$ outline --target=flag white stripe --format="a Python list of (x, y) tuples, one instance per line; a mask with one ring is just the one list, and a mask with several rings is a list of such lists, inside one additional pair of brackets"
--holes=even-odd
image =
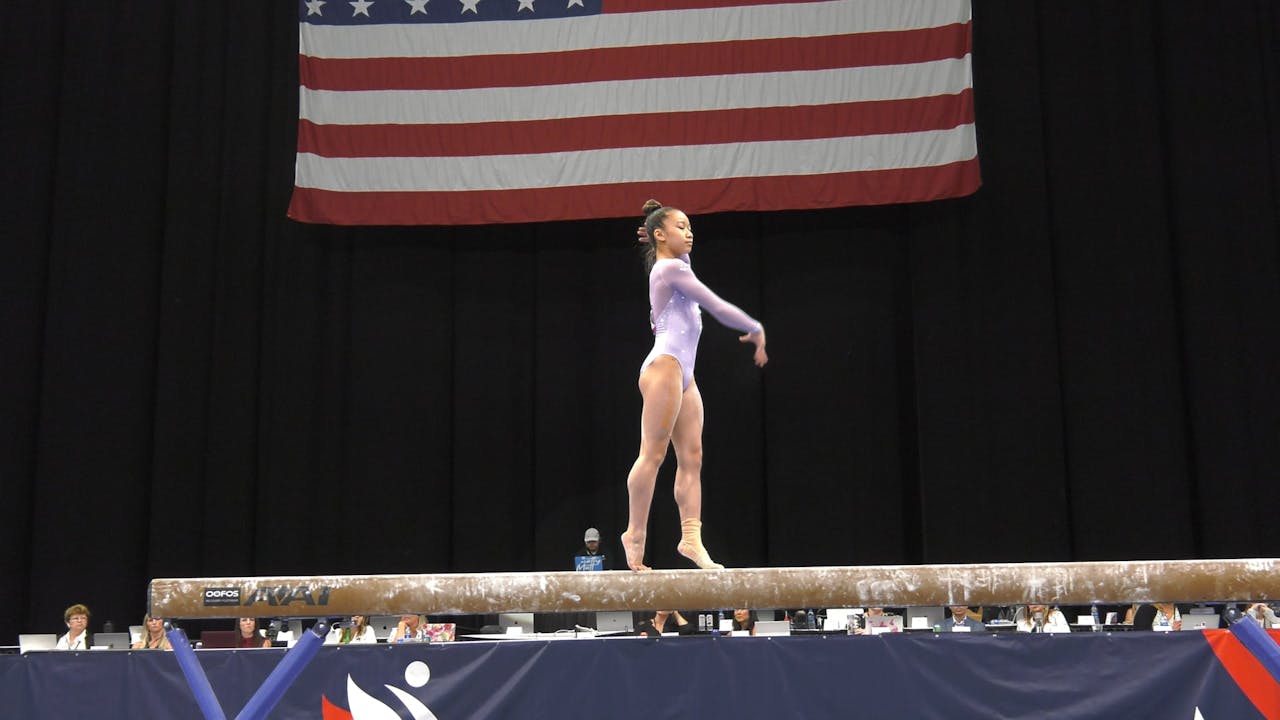
[(645, 113), (706, 111), (750, 107), (791, 107), (865, 101), (906, 99), (958, 93), (971, 86), (969, 57), (916, 64), (770, 73), (596, 82), (551, 86), (441, 90), (341, 91), (300, 89), (300, 117), (319, 124), (422, 124), (521, 121)]
[[(300, 24), (300, 53), (308, 56), (322, 58), (407, 57), (452, 57), (557, 52), (591, 49), (792, 37), (813, 37), (841, 34), (920, 29), (970, 21), (969, 0), (835, 0), (822, 2), (598, 15), (556, 20), (495, 21), (464, 23), (341, 26)], [(427, 12), (455, 12), (443, 2), (439, 10), (433, 2)]]
[(336, 191), (423, 191), (494, 190), (584, 186), (609, 183), (677, 181), (755, 176), (808, 175), (935, 166), (975, 158), (976, 143), (973, 125), (963, 125), (948, 130), (828, 139), (659, 147), (622, 148), (538, 154), (465, 157), (394, 158), (326, 158), (308, 153), (297, 154), (297, 186)]

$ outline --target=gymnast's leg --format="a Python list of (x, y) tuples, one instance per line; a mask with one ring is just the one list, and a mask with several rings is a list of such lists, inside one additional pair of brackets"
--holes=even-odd
[(628, 566), (633, 570), (648, 570), (643, 561), (649, 512), (658, 470), (665, 457), (674, 427), (681, 410), (682, 390), (682, 370), (678, 361), (670, 355), (659, 355), (640, 375), (639, 386), (643, 399), (640, 448), (638, 456), (628, 476), (629, 508), (629, 526), (621, 538)]
[(674, 492), (681, 519), (682, 538), (677, 547), (678, 552), (703, 569), (722, 569), (723, 565), (713, 562), (701, 540), (701, 514), (702, 498), (701, 475), (703, 453), (702, 436), (704, 417), (703, 403), (696, 382), (692, 381), (684, 393), (680, 409), (672, 433), (672, 444), (675, 449), (677, 464)]

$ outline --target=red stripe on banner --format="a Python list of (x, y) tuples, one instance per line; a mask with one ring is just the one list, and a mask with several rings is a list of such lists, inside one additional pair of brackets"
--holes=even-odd
[[(1203, 635), (1220, 662), (1245, 695), (1268, 720), (1280, 720), (1280, 685), (1260, 661), (1228, 630), (1203, 630)], [(1272, 639), (1280, 639), (1280, 632), (1271, 631)]]
[(663, 197), (690, 214), (714, 211), (762, 211), (825, 208), (855, 204), (867, 205), (925, 201), (967, 195), (977, 190), (980, 180), (977, 158), (942, 166), (807, 176), (755, 177), (689, 181), (629, 183), (583, 187), (457, 192), (369, 192), (349, 193), (295, 187), (288, 215), (297, 221), (343, 225), (452, 225), (535, 222), (572, 219), (624, 217), (636, 215), (644, 197)]
[(320, 125), (300, 119), (298, 129), (298, 151), (328, 157), (452, 157), (560, 152), (606, 148), (712, 144), (839, 137), (942, 130), (973, 122), (972, 90), (957, 94), (900, 100), (789, 108), (766, 108), (514, 122), (426, 125)]
[(321, 698), (322, 702), (322, 716), (323, 720), (352, 720), (353, 716), (351, 712), (332, 703), (327, 697), (322, 694)]
[(437, 90), (504, 87), (523, 87), (607, 81), (814, 70), (918, 63), (963, 57), (970, 52), (970, 27), (967, 23), (925, 29), (805, 38), (787, 38), (673, 45), (656, 50), (650, 46), (595, 49), (513, 56), (503, 55), (409, 58), (367, 58), (351, 59), (299, 57), (300, 84), (310, 89), (341, 91), (378, 90)]

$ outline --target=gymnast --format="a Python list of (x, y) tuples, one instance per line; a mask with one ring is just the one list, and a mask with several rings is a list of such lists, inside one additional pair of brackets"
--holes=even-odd
[(701, 539), (701, 484), (703, 404), (694, 375), (696, 351), (702, 327), (700, 307), (704, 308), (723, 324), (745, 333), (738, 340), (755, 345), (753, 360), (761, 368), (768, 362), (763, 325), (718, 296), (697, 279), (688, 260), (693, 243), (692, 225), (684, 212), (650, 199), (644, 206), (645, 223), (636, 233), (644, 246), (649, 275), (650, 319), (656, 342), (641, 366), (638, 384), (643, 399), (640, 452), (628, 475), (629, 524), (621, 539), (628, 565), (634, 571), (649, 570), (643, 563), (649, 513), (658, 470), (667, 453), (668, 444), (674, 446), (677, 462), (674, 492), (680, 515), (682, 536), (676, 550), (702, 569), (720, 569), (724, 566), (712, 560)]

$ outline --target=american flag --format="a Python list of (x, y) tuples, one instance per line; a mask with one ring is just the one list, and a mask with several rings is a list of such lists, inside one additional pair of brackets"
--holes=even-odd
[(923, 201), (971, 194), (980, 185), (973, 114), (969, 0), (300, 0), (300, 110), (295, 185), (289, 216), (300, 221), (349, 225), (458, 225), (633, 216), (648, 197), (661, 198), (694, 215), (720, 211), (804, 209)]

